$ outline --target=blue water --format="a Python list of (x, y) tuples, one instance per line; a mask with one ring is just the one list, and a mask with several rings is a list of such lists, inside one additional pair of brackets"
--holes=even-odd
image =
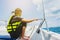
[[(50, 27), (49, 30), (50, 31), (60, 34), (60, 27)], [(46, 29), (47, 31), (47, 28), (43, 28)]]

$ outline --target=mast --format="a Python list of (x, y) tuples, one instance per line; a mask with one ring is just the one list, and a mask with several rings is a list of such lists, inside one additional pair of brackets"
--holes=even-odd
[(45, 13), (44, 1), (42, 0), (42, 4), (43, 12), (43, 17), (46, 25), (47, 31), (49, 31), (46, 19), (45, 16), (46, 18)]

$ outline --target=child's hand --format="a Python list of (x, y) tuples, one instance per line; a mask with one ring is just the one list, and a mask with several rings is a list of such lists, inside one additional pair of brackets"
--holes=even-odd
[(35, 21), (41, 20), (39, 19), (32, 19)]

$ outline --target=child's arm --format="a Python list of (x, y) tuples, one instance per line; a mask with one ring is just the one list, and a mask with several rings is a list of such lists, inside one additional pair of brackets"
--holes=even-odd
[(40, 19), (34, 19), (30, 20), (22, 19), (22, 22), (30, 23), (31, 22), (39, 20)]

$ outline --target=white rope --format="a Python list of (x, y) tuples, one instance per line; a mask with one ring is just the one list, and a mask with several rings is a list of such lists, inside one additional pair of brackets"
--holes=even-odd
[(31, 38), (34, 30), (35, 26), (34, 26), (32, 31), (30, 35), (30, 39)]

